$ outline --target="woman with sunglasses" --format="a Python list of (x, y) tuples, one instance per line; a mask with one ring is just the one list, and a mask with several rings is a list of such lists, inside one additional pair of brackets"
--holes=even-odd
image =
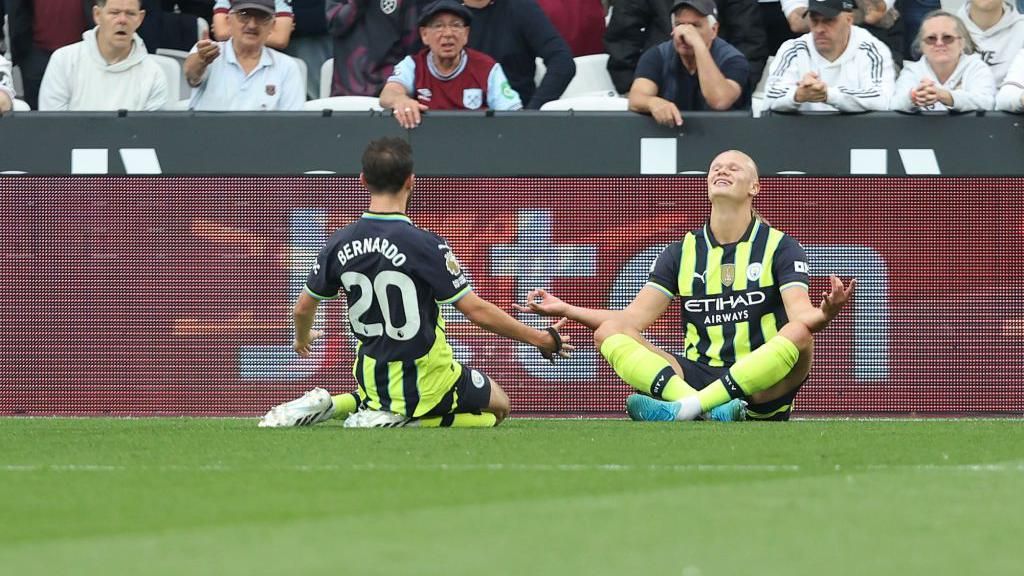
[(992, 109), (996, 90), (993, 75), (988, 66), (975, 51), (973, 42), (963, 23), (956, 15), (940, 10), (926, 14), (913, 45), (914, 50), (923, 56), (917, 61), (907, 64), (899, 76), (891, 105), (892, 110), (911, 112), (931, 111), (942, 112), (961, 112)]

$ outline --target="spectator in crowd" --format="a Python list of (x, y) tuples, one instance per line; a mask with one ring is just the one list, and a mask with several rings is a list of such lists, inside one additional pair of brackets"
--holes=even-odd
[(301, 110), (305, 99), (305, 79), (301, 77), (298, 66), (292, 58), (265, 45), (274, 28), (275, 12), (274, 0), (232, 0), (227, 20), (232, 35), (226, 42), (214, 42), (206, 38), (199, 41), (185, 61), (184, 70), (188, 82), (193, 88), (189, 109), (197, 110)]
[(965, 24), (979, 55), (992, 69), (996, 84), (1002, 82), (1014, 57), (1024, 46), (1024, 18), (1018, 13), (1013, 5), (1003, 0), (968, 0), (959, 10), (957, 14)]
[(713, 0), (676, 0), (672, 8), (673, 29), (671, 39), (647, 50), (640, 59), (629, 95), (630, 110), (651, 115), (660, 124), (671, 127), (683, 125), (681, 110), (726, 110), (748, 108), (750, 103), (749, 64), (741, 52), (717, 36), (716, 6)]
[(766, 44), (768, 54), (775, 54), (782, 43), (799, 35), (791, 30), (790, 24), (783, 10), (780, 0), (759, 0), (758, 3), (761, 20), (767, 39)]
[(914, 45), (916, 51), (923, 55), (918, 61), (906, 65), (899, 76), (892, 101), (892, 109), (911, 112), (926, 110), (960, 112), (992, 109), (996, 90), (991, 70), (974, 51), (973, 43), (962, 21), (951, 13), (939, 10), (931, 13), (924, 18)]
[(894, 86), (893, 62), (888, 47), (861, 27), (854, 26), (852, 13), (854, 5), (852, 0), (814, 0), (810, 5), (807, 16), (810, 22), (810, 32), (783, 44), (772, 64), (765, 92), (765, 109), (779, 111), (831, 111), (852, 112), (887, 110)]
[(931, 12), (942, 8), (940, 0), (903, 0), (898, 8), (903, 27), (904, 46), (903, 54), (912, 57), (917, 50), (914, 43), (923, 20), (926, 15)]
[(295, 27), (287, 47), (282, 51), (305, 62), (307, 69), (307, 87), (306, 92), (309, 99), (320, 98), (320, 70), (323, 63), (331, 57), (331, 38), (327, 31), (325, 0), (292, 0), (292, 5)]
[[(616, 0), (605, 36), (605, 47), (609, 56), (608, 69), (617, 91), (624, 93), (629, 91), (639, 59), (645, 50), (668, 39), (671, 34), (672, 21), (670, 8), (674, 5), (674, 0)], [(756, 85), (769, 54), (765, 31), (761, 23), (760, 10), (756, 0), (716, 0), (719, 25), (718, 36), (735, 47), (746, 56), (751, 65), (750, 84)]]
[(538, 0), (538, 3), (556, 29), (568, 45), (574, 57), (604, 53), (603, 37), (606, 29), (604, 11), (601, 0)]
[(420, 19), (419, 33), (426, 47), (413, 56), (408, 56), (396, 65), (393, 76), (389, 78), (379, 98), (382, 108), (392, 109), (396, 119), (403, 128), (410, 129), (419, 125), (422, 112), (429, 110), (517, 110), (523, 107), (519, 96), (511, 87), (500, 65), (488, 55), (466, 47), (470, 32), (471, 12), (456, 0), (438, 0), (425, 9)]
[[(292, 7), (292, 0), (274, 0), (275, 17), (272, 30), (266, 40), (265, 45), (274, 49), (282, 50), (288, 46), (295, 24)], [(235, 3), (230, 0), (215, 0), (212, 27), (215, 40), (226, 41), (233, 36), (232, 27), (229, 22), (229, 15), (231, 8)]]
[(997, 110), (1020, 113), (1024, 111), (1024, 48), (1014, 58), (997, 94), (995, 104)]
[(160, 110), (168, 101), (167, 81), (162, 68), (149, 57), (144, 42), (136, 33), (145, 16), (140, 0), (98, 0), (92, 11), (96, 27), (82, 34), (82, 41), (57, 49), (50, 58), (39, 92), (39, 111), (137, 110)]
[(363, 1), (359, 0), (326, 0), (327, 28), (333, 39), (334, 68), (331, 92), (332, 96), (360, 95), (365, 96), (378, 96), (394, 69), (395, 65), (414, 49), (418, 41), (417, 26), (418, 10), (416, 0)]
[(23, 98), (33, 110), (38, 108), (39, 89), (51, 55), (56, 49), (81, 41), (83, 32), (93, 26), (92, 17), (93, 0), (5, 0), (9, 26), (9, 43), (13, 64), (20, 69), (24, 94)]
[[(901, 15), (895, 7), (896, 0), (852, 0), (854, 5), (852, 15), (854, 24), (869, 32), (888, 46), (895, 66), (902, 67), (903, 55), (903, 23), (897, 24)], [(793, 32), (803, 34), (809, 32), (809, 21), (806, 16), (809, 3), (817, 0), (782, 0), (781, 5)]]
[[(526, 109), (538, 109), (546, 102), (559, 99), (576, 73), (571, 50), (535, 0), (463, 0), (472, 15), (474, 24), (470, 33), (468, 46), (494, 58), (506, 73), (511, 87), (518, 93)], [(544, 61), (546, 72), (539, 86), (535, 86), (536, 60), (539, 56)]]
[(15, 97), (15, 92), (13, 82), (13, 74), (11, 62), (2, 55), (0, 55), (0, 113), (5, 113), (12, 110)]

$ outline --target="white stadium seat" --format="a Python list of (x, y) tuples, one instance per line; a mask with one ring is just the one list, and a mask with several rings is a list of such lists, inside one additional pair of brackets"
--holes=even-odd
[(375, 97), (361, 96), (336, 96), (307, 101), (304, 105), (305, 110), (319, 111), (323, 110), (344, 111), (379, 111), (383, 110), (379, 103), (379, 99)]
[(22, 100), (18, 99), (14, 99), (12, 103), (12, 111), (31, 111), (31, 108), (28, 103)]
[(191, 88), (188, 84), (184, 76), (184, 63), (188, 55), (187, 51), (163, 48), (158, 48), (155, 54), (172, 58), (178, 62), (181, 73), (179, 83), (179, 91), (177, 95), (169, 94), (169, 101), (180, 98), (188, 98), (191, 93)]
[(319, 92), (320, 98), (326, 98), (330, 97), (332, 81), (333, 79), (333, 58), (328, 59), (322, 64), (320, 72), (320, 83)]
[(164, 108), (171, 108), (174, 101), (180, 98), (182, 94), (181, 86), (183, 78), (181, 65), (177, 59), (168, 56), (157, 54), (151, 54), (148, 57), (153, 59), (162, 69), (166, 78), (167, 86), (168, 103)]
[(565, 111), (569, 110), (580, 111), (628, 111), (628, 99), (620, 97), (610, 97), (606, 95), (599, 95), (597, 96), (583, 96), (564, 98), (558, 100), (550, 101), (541, 106), (540, 111)]
[(608, 54), (597, 54), (574, 58), (576, 69), (576, 74), (563, 93), (560, 98), (567, 98), (600, 91), (610, 91), (615, 92), (615, 87), (607, 70)]

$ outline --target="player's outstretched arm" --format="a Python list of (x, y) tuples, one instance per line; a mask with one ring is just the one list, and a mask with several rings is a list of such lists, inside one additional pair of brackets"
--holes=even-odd
[(528, 294), (525, 306), (513, 304), (514, 308), (522, 312), (533, 313), (550, 317), (564, 317), (577, 322), (593, 330), (605, 322), (614, 319), (633, 328), (642, 333), (664, 313), (671, 301), (655, 289), (645, 287), (624, 310), (591, 309), (571, 305), (542, 289), (535, 289)]
[(520, 322), (489, 302), (481, 298), (472, 291), (455, 303), (455, 307), (476, 325), (492, 333), (532, 345), (538, 348), (547, 359), (556, 353), (562, 357), (568, 357), (574, 347), (567, 343), (570, 336), (558, 334), (558, 330), (565, 322), (564, 318), (550, 326), (555, 331), (555, 335), (547, 330), (538, 330)]
[(810, 300), (808, 292), (801, 287), (786, 289), (782, 294), (787, 315), (790, 320), (797, 320), (803, 323), (813, 333), (823, 330), (829, 323), (842, 309), (852, 297), (856, 286), (856, 279), (851, 279), (849, 284), (844, 285), (843, 281), (833, 274), (830, 278), (830, 289), (822, 294), (822, 301), (819, 307), (814, 307)]
[(299, 296), (293, 308), (293, 314), (295, 337), (292, 347), (299, 356), (305, 357), (309, 355), (312, 342), (324, 335), (322, 331), (312, 329), (319, 302), (304, 291)]

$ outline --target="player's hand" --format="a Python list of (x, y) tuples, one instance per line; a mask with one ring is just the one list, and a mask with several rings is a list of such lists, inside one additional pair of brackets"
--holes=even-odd
[(674, 103), (664, 99), (655, 97), (650, 100), (649, 108), (652, 116), (658, 124), (669, 127), (675, 127), (682, 126), (683, 120), (681, 113), (678, 108)]
[(554, 317), (561, 317), (566, 316), (569, 306), (562, 300), (542, 289), (535, 289), (528, 294), (525, 305), (513, 304), (513, 307), (520, 312), (533, 313), (543, 316)]
[(310, 330), (304, 339), (297, 337), (293, 343), (293, 348), (300, 357), (308, 357), (311, 352), (311, 347), (314, 341), (320, 338), (324, 335), (324, 332), (320, 330)]
[(842, 280), (837, 275), (830, 275), (830, 290), (823, 293), (820, 307), (827, 320), (832, 320), (847, 303), (853, 295), (856, 285), (856, 279), (851, 279), (848, 285), (844, 285)]
[(394, 107), (393, 112), (395, 118), (402, 127), (406, 129), (412, 129), (418, 126), (421, 121), (421, 113), (429, 109), (429, 107), (411, 98), (406, 98), (397, 102)]
[(220, 54), (220, 47), (219, 43), (210, 40), (208, 31), (204, 31), (201, 38), (196, 45), (196, 50), (199, 57), (204, 66), (207, 66), (215, 60)]
[(543, 357), (554, 364), (557, 357), (568, 358), (575, 347), (567, 343), (571, 338), (569, 334), (563, 335), (559, 332), (559, 328), (563, 327), (567, 320), (566, 318), (561, 318), (557, 322), (541, 331), (546, 333), (546, 340), (550, 342), (537, 347)]

